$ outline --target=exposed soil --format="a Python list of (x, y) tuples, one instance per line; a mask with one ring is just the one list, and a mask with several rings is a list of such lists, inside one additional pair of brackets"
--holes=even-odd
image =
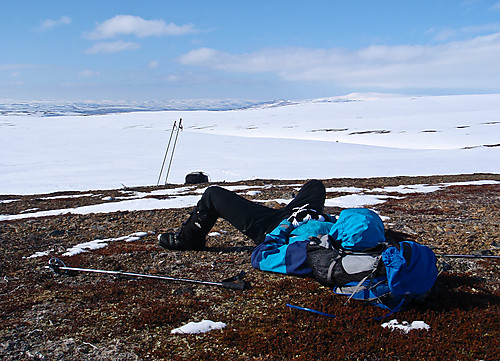
[[(409, 322), (420, 320), (431, 326), (429, 330), (415, 330), (405, 333), (385, 329), (374, 317), (383, 316), (386, 311), (338, 296), (312, 279), (265, 273), (252, 268), (249, 262), (253, 244), (225, 221), (219, 220), (213, 230), (221, 234), (209, 238), (207, 250), (202, 252), (165, 251), (157, 246), (156, 233), (181, 225), (189, 209), (185, 208), (83, 215), (65, 215), (0, 222), (0, 243), (3, 256), (0, 262), (0, 357), (4, 360), (322, 360), (340, 359), (367, 360), (500, 360), (500, 296), (499, 259), (476, 259), (438, 258), (442, 270), (432, 291), (426, 299), (408, 304), (404, 310), (390, 317)], [(395, 194), (384, 203), (371, 207), (387, 218), (386, 227), (412, 235), (421, 243), (431, 246), (437, 254), (500, 255), (500, 184), (450, 186), (432, 193)], [(68, 208), (100, 203), (104, 196), (117, 197), (123, 189), (24, 196), (3, 195), (0, 204), (0, 214), (19, 214), (31, 209), (44, 210)], [(49, 259), (56, 255), (69, 266), (146, 273), (219, 282), (243, 270), (252, 286), (250, 290), (238, 291), (204, 285), (88, 274), (56, 275), (46, 267)], [(500, 180), (500, 175), (479, 174), (445, 176), (323, 180), (327, 187), (350, 186), (372, 188), (396, 185), (427, 184), (491, 179)], [(136, 242), (116, 241), (101, 249), (66, 257), (59, 255), (73, 245), (94, 240), (124, 236), (140, 231), (151, 232)], [(254, 197), (262, 199), (290, 198), (296, 185), (304, 181), (254, 180), (235, 184), (258, 185), (275, 184)], [(193, 321), (206, 320), (227, 323), (227, 328), (197, 335), (171, 335), (171, 330)], [(331, 318), (286, 307), (287, 303), (338, 315)], [(51, 249), (51, 255), (33, 258), (26, 257)], [(327, 208), (329, 213), (338, 213), (340, 208)], [(146, 188), (136, 189), (145, 192), (158, 188)], [(343, 195), (335, 192), (329, 198)]]

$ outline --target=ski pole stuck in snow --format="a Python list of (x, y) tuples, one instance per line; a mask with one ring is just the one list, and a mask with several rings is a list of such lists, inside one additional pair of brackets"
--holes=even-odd
[(76, 272), (83, 272), (114, 275), (118, 276), (122, 276), (155, 279), (178, 282), (192, 283), (215, 286), (218, 286), (229, 289), (241, 290), (245, 290), (251, 287), (249, 282), (243, 280), (245, 273), (243, 271), (236, 275), (220, 282), (214, 282), (190, 279), (179, 278), (164, 276), (117, 271), (94, 269), (67, 267), (61, 259), (52, 258), (46, 267), (51, 269), (55, 274), (73, 274)]
[(157, 187), (159, 185), (161, 177), (167, 157), (169, 150), (172, 138), (173, 135), (177, 127), (176, 121), (174, 121), (170, 134), (169, 140), (167, 145), (164, 157), (161, 168), (157, 183)]
[(178, 127), (177, 128), (175, 137), (173, 145), (172, 152), (170, 158), (169, 165), (166, 173), (165, 184), (166, 186), (171, 166), (174, 154), (178, 136), (179, 135), (179, 131), (182, 131), (183, 129), (182, 122), (182, 118), (180, 118)]

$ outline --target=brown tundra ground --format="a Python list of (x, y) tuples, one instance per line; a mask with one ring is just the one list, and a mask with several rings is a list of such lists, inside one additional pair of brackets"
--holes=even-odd
[[(500, 360), (499, 259), (437, 259), (441, 272), (427, 299), (408, 303), (405, 309), (382, 321), (372, 319), (386, 314), (384, 310), (334, 295), (331, 289), (322, 286), (313, 279), (266, 273), (253, 269), (249, 262), (253, 244), (225, 221), (219, 220), (204, 252), (168, 251), (157, 247), (157, 232), (180, 226), (190, 208), (77, 215), (71, 214), (0, 221), (0, 239), (2, 258), (0, 264), (0, 356), (2, 360), (373, 360)], [(385, 202), (370, 207), (386, 218), (386, 228), (403, 232), (432, 247), (436, 254), (500, 255), (500, 183), (478, 185), (449, 185), (431, 193), (392, 193), (387, 188), (376, 194), (390, 196)], [(136, 191), (151, 192), (159, 187), (56, 193), (50, 195), (0, 196), (0, 215), (13, 215), (36, 211), (70, 208), (115, 201), (121, 196)], [(60, 257), (68, 266), (145, 273), (218, 282), (243, 270), (253, 288), (239, 291), (204, 285), (82, 273), (72, 276), (55, 274), (45, 267), (51, 257)], [(500, 174), (474, 174), (445, 176), (323, 180), (327, 187), (356, 187), (370, 189), (400, 185), (450, 183), (483, 180), (500, 180)], [(243, 195), (252, 199), (289, 199), (303, 181), (254, 180), (223, 185), (243, 185), (260, 190), (256, 195)], [(136, 241), (117, 240), (102, 248), (71, 256), (61, 256), (69, 247), (98, 239), (117, 238), (137, 232), (148, 233)], [(195, 335), (170, 334), (172, 329), (204, 319), (228, 324), (225, 328)], [(423, 321), (431, 327), (427, 330), (392, 331), (380, 325), (392, 318), (401, 321)], [(286, 307), (287, 303), (310, 308), (339, 316), (331, 318)], [(328, 198), (339, 197), (347, 193), (327, 193)], [(336, 215), (341, 209), (330, 207), (327, 211)], [(29, 257), (47, 251), (51, 253), (37, 257)], [(280, 207), (284, 205), (270, 202), (269, 206)]]

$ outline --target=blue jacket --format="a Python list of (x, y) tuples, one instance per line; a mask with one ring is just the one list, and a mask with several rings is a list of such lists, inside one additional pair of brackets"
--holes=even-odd
[(382, 221), (376, 213), (368, 209), (360, 208), (342, 210), (336, 222), (334, 216), (326, 217), (327, 221), (311, 220), (295, 228), (289, 220), (283, 220), (271, 233), (267, 234), (264, 242), (257, 246), (252, 253), (251, 262), (253, 267), (261, 270), (287, 274), (306, 275), (313, 273), (307, 262), (307, 255), (306, 246), (309, 242), (309, 238), (315, 236), (329, 234), (341, 243), (342, 247), (347, 249), (358, 250), (374, 247), (380, 242), (385, 241), (384, 228)]

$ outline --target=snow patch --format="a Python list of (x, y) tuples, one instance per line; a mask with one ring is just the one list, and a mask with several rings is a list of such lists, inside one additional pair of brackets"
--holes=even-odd
[(394, 319), (390, 321), (381, 325), (384, 328), (388, 328), (392, 331), (397, 330), (399, 330), (405, 333), (407, 333), (411, 331), (412, 330), (418, 330), (422, 329), (425, 330), (429, 330), (430, 326), (424, 322), (422, 321), (413, 321), (410, 325), (406, 320), (401, 323), (398, 322), (397, 319)]
[(365, 191), (369, 190), (368, 189), (355, 187), (329, 187), (325, 189), (327, 193), (359, 193)]
[(89, 193), (87, 194), (68, 195), (53, 196), (43, 197), (39, 199), (46, 200), (65, 199), (74, 198), (89, 197), (93, 197), (96, 195)]
[[(189, 193), (203, 194), (207, 187), (194, 190), (194, 187), (181, 187), (177, 189), (160, 190), (149, 193), (132, 192), (128, 197), (121, 197), (120, 201), (73, 208), (34, 212), (26, 210), (20, 214), (8, 215), (0, 215), (0, 222), (3, 221), (71, 214), (109, 213), (120, 211), (135, 211), (179, 208), (195, 206), (200, 199), (200, 195), (193, 195)], [(396, 196), (365, 194), (368, 193), (395, 192), (403, 194), (422, 192), (433, 192), (451, 186), (476, 185), (476, 186), (498, 184), (500, 181), (490, 180), (481, 180), (478, 181), (445, 183), (437, 185), (404, 185), (393, 187), (366, 189), (351, 187), (327, 188), (328, 193), (341, 192), (354, 193), (348, 195), (326, 199), (325, 205), (330, 207), (355, 208), (371, 206), (383, 203), (388, 199), (402, 199)], [(247, 193), (249, 189), (255, 190), (256, 186), (227, 186), (226, 189)], [(292, 199), (270, 199), (266, 200), (256, 200), (256, 202), (264, 203), (273, 201), (284, 204), (288, 203)], [(160, 196), (168, 195), (172, 198), (164, 199), (154, 199), (155, 195)], [(262, 190), (270, 186), (261, 186)]]
[[(64, 256), (72, 256), (89, 251), (106, 247), (110, 242), (120, 241), (131, 242), (140, 240), (143, 237), (151, 233), (147, 232), (136, 232), (129, 235), (115, 238), (99, 239), (91, 241), (78, 244), (72, 247), (67, 249), (65, 253), (61, 254)], [(52, 249), (48, 249), (50, 250), (35, 253), (25, 258), (29, 259), (34, 258), (46, 256), (55, 251)]]
[(354, 194), (328, 199), (325, 202), (325, 206), (331, 207), (350, 208), (358, 208), (375, 205), (383, 203), (390, 198), (398, 198), (394, 197), (382, 195), (377, 195)]
[(250, 196), (254, 196), (260, 193), (261, 193), (261, 191), (255, 190), (249, 190), (251, 191), (247, 191), (246, 194)]
[(107, 246), (111, 242), (120, 241), (131, 242), (140, 240), (143, 237), (149, 234), (148, 232), (137, 232), (129, 235), (116, 238), (111, 238), (99, 240), (99, 239), (92, 241), (79, 244), (72, 247), (67, 250), (62, 256), (71, 256), (91, 250), (99, 249)]
[(407, 185), (391, 186), (380, 188), (375, 188), (370, 190), (372, 192), (397, 193), (403, 194), (422, 193), (431, 193), (439, 190), (444, 187), (441, 185), (435, 185), (419, 184), (417, 185)]
[(50, 249), (46, 251), (37, 252), (32, 255), (27, 257), (22, 257), (28, 259), (37, 258), (49, 255), (50, 253), (54, 251), (54, 249)]
[(205, 333), (214, 330), (225, 328), (227, 325), (222, 322), (216, 322), (208, 320), (204, 320), (200, 322), (191, 322), (185, 325), (175, 329), (171, 330), (171, 334), (194, 334)]
[(9, 200), (0, 200), (0, 204), (6, 204), (14, 202), (20, 201), (20, 199), (11, 199)]
[(70, 248), (64, 253), (63, 252), (63, 256), (72, 256), (85, 252), (106, 247), (109, 244), (104, 240), (95, 240), (93, 241), (85, 242), (74, 246)]

